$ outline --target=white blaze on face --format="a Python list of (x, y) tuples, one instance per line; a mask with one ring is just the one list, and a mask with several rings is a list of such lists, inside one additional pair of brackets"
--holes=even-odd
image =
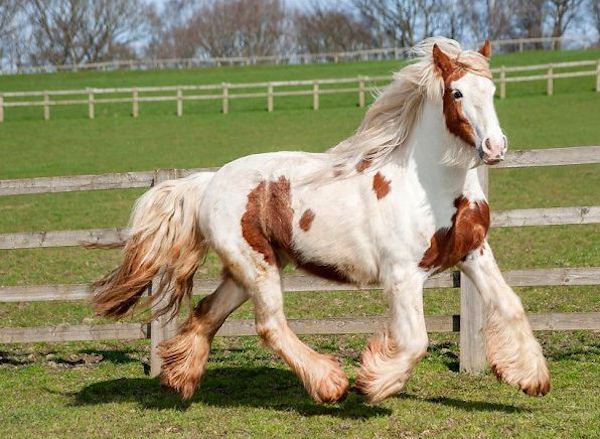
[(507, 148), (507, 140), (501, 129), (494, 106), (494, 100), (495, 86), (490, 79), (471, 73), (467, 73), (459, 79), (451, 83), (451, 88), (460, 101), (462, 112), (471, 125), (476, 137), (476, 147), (480, 156), (486, 164), (493, 164), (502, 160)]

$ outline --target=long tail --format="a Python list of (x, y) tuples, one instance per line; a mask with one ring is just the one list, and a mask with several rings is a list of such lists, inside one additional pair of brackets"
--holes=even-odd
[(184, 179), (166, 181), (152, 188), (137, 200), (133, 210), (130, 222), (130, 235), (124, 243), (124, 260), (115, 270), (92, 284), (94, 293), (93, 302), (95, 310), (100, 315), (116, 318), (124, 316), (130, 313), (154, 278), (159, 275), (158, 288), (153, 291), (151, 297), (144, 304), (151, 307), (167, 296), (166, 305), (155, 311), (154, 316), (162, 315), (168, 312), (173, 316), (177, 313), (182, 299), (191, 295), (194, 274), (206, 254), (207, 248), (199, 228), (198, 217), (199, 206), (205, 189), (214, 173), (196, 173)]

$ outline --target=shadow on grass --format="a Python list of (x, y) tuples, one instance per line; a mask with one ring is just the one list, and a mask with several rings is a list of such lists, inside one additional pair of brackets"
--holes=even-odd
[(135, 350), (111, 349), (83, 349), (79, 351), (81, 354), (96, 355), (102, 355), (102, 361), (107, 361), (116, 364), (139, 363), (140, 359), (138, 354)]
[(11, 352), (0, 351), (0, 365), (19, 366), (25, 366), (34, 362), (30, 359), (24, 356), (18, 356)]
[(73, 404), (78, 406), (120, 402), (136, 402), (146, 409), (163, 409), (186, 410), (191, 404), (199, 402), (213, 407), (252, 407), (288, 411), (293, 410), (304, 416), (327, 415), (341, 418), (364, 419), (379, 416), (388, 416), (392, 413), (390, 409), (364, 404), (363, 398), (351, 393), (343, 403), (331, 405), (318, 405), (309, 398), (294, 374), (289, 371), (265, 367), (245, 368), (233, 367), (208, 370), (196, 395), (189, 401), (182, 401), (177, 394), (161, 387), (157, 379), (145, 378), (125, 378), (90, 384), (72, 395), (74, 399)]
[[(249, 407), (285, 411), (295, 411), (304, 416), (318, 416), (322, 415), (350, 419), (365, 419), (382, 416), (390, 416), (393, 412), (389, 408), (365, 404), (364, 398), (351, 392), (343, 403), (331, 405), (318, 405), (309, 398), (294, 374), (289, 371), (265, 367), (226, 367), (208, 370), (201, 387), (191, 401), (182, 401), (177, 394), (161, 387), (157, 379), (145, 378), (123, 378), (90, 384), (71, 395), (74, 399), (72, 404), (77, 406), (127, 402), (135, 402), (146, 409), (173, 410), (184, 411), (194, 403), (201, 403), (209, 406), (226, 408)], [(524, 411), (521, 407), (481, 401), (474, 401), (443, 397), (426, 397), (410, 394), (402, 394), (398, 398), (432, 403), (468, 411), (516, 413)]]
[(456, 350), (456, 346), (454, 342), (447, 341), (449, 342), (443, 342), (431, 343), (428, 349), (428, 354), (432, 357), (436, 358), (437, 361), (441, 361), (450, 371), (457, 372), (459, 371), (459, 356)]
[(432, 403), (460, 409), (469, 412), (494, 412), (515, 413), (528, 412), (531, 410), (513, 405), (474, 400), (464, 400), (446, 397), (427, 397), (411, 394), (402, 394), (397, 397), (399, 398)]

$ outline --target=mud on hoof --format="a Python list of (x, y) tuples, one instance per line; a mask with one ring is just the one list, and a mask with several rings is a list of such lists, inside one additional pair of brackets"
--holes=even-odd
[(334, 355), (323, 355), (321, 359), (319, 366), (326, 366), (319, 368), (325, 371), (320, 378), (314, 379), (310, 381), (306, 381), (306, 388), (312, 398), (319, 403), (334, 403), (343, 401), (347, 396), (349, 388), (349, 382), (347, 377), (341, 366), (339, 361)]
[(162, 359), (162, 364), (160, 378), (161, 384), (177, 391), (184, 400), (190, 399), (194, 394), (204, 372), (210, 349), (210, 341), (205, 337), (195, 334), (181, 334), (160, 344), (158, 350), (159, 355)]

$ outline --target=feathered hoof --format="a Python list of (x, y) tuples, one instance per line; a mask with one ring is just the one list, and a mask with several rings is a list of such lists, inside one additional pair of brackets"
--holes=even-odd
[(395, 394), (400, 392), (403, 388), (406, 380), (401, 380), (395, 379), (392, 381), (388, 378), (380, 376), (368, 370), (363, 367), (359, 372), (355, 381), (354, 386), (356, 392), (364, 396), (370, 404), (371, 403), (376, 404)]
[(546, 395), (551, 390), (551, 381), (549, 372), (546, 364), (544, 360), (543, 364), (539, 365), (537, 374), (524, 375), (508, 368), (499, 367), (495, 362), (490, 365), (491, 369), (498, 379), (516, 387), (517, 387), (529, 396), (538, 397)]
[(326, 363), (326, 370), (328, 370), (322, 378), (314, 383), (308, 390), (312, 398), (319, 403), (334, 403), (343, 401), (347, 396), (349, 388), (349, 382), (347, 377), (340, 364), (339, 360), (333, 355), (322, 356)]
[(199, 384), (204, 372), (210, 349), (210, 343), (206, 338), (195, 334), (182, 334), (164, 342), (159, 345), (159, 355), (162, 359), (162, 364), (160, 378), (161, 384), (178, 392), (183, 400), (187, 400), (192, 398)]

